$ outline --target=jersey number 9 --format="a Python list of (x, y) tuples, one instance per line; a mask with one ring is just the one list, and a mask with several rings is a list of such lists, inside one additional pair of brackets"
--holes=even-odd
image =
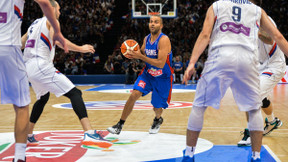
[(236, 6), (233, 6), (232, 9), (232, 15), (233, 13), (232, 19), (236, 22), (240, 22), (241, 18), (241, 8)]

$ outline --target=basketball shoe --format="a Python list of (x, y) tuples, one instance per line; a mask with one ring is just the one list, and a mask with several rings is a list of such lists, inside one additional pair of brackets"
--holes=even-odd
[(121, 125), (119, 121), (117, 124), (111, 127), (107, 128), (107, 131), (111, 132), (110, 133), (119, 135), (122, 129), (123, 125), (122, 123)]
[(251, 146), (251, 140), (250, 136), (249, 131), (246, 127), (243, 133), (242, 131), (241, 134), (244, 134), (244, 136), (241, 141), (238, 142), (238, 147), (247, 146)]
[(30, 138), (28, 134), (27, 142), (27, 146), (35, 146), (39, 145), (39, 141), (36, 140), (34, 135), (33, 133), (31, 137)]
[(276, 117), (275, 118), (273, 121), (269, 122), (267, 118), (265, 118), (265, 124), (267, 125), (265, 125), (263, 134), (264, 136), (267, 135), (273, 131), (273, 130), (278, 128), (282, 126), (282, 124), (283, 124), (281, 120)]
[(96, 129), (94, 133), (95, 134), (84, 133), (84, 138), (82, 142), (82, 144), (87, 146), (92, 145), (96, 145), (101, 148), (108, 148), (112, 146), (112, 142), (109, 141), (104, 139), (100, 134), (96, 133)]
[(158, 119), (155, 117), (153, 121), (153, 123), (149, 131), (150, 134), (155, 134), (159, 132), (161, 124), (163, 123), (163, 118), (161, 117)]
[(192, 158), (189, 156), (185, 156), (185, 148), (183, 151), (183, 157), (182, 162), (194, 162), (194, 155)]

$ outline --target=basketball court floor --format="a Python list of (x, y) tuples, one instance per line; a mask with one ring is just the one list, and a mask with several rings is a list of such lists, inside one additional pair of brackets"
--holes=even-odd
[[(88, 110), (89, 119), (94, 128), (98, 130), (102, 130), (106, 138), (115, 142), (110, 149), (102, 149), (95, 147), (89, 148), (81, 146), (81, 141), (83, 137), (82, 129), (77, 117), (74, 113), (68, 99), (64, 97), (57, 98), (52, 94), (35, 128), (36, 137), (41, 143), (37, 146), (29, 146), (26, 151), (27, 161), (70, 161), (79, 161), (84, 162), (93, 161), (126, 161), (181, 161), (182, 153), (185, 146), (187, 120), (190, 112), (195, 92), (195, 85), (183, 86), (185, 85), (174, 85), (171, 105), (163, 114), (164, 122), (158, 134), (149, 134), (148, 131), (152, 123), (154, 115), (150, 101), (151, 95), (143, 96), (136, 104), (134, 110), (127, 120), (120, 135), (110, 135), (105, 129), (117, 123), (121, 115), (121, 111), (131, 91), (132, 85), (110, 84), (100, 84), (96, 85), (77, 85), (78, 88), (82, 90), (84, 100)], [(205, 114), (204, 127), (200, 135), (196, 152), (195, 160), (203, 162), (220, 161), (246, 162), (250, 160), (251, 147), (237, 147), (237, 142), (242, 138), (241, 133), (247, 125), (244, 113), (239, 111), (234, 101), (231, 91), (228, 90), (221, 104), (220, 111), (209, 107)], [(263, 146), (261, 152), (262, 161), (268, 162), (279, 161), (288, 161), (288, 108), (288, 84), (278, 84), (271, 95), (275, 116), (282, 120), (283, 124), (281, 128), (274, 131), (269, 135), (263, 138)], [(0, 161), (12, 161), (14, 152), (14, 138), (13, 134), (14, 124), (14, 111), (11, 105), (0, 105)], [(35, 93), (31, 90), (31, 95), (32, 103), (30, 106), (30, 111), (35, 100)]]

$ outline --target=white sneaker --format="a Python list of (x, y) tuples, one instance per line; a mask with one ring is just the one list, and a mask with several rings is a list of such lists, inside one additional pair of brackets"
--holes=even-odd
[(82, 144), (87, 146), (96, 145), (99, 147), (104, 148), (108, 148), (112, 146), (113, 144), (113, 143), (109, 141), (104, 139), (100, 134), (96, 133), (96, 130), (94, 134), (92, 134), (84, 133), (84, 138), (82, 142)]
[(243, 131), (245, 132), (241, 132), (245, 135), (244, 136), (241, 141), (238, 142), (238, 147), (247, 146), (251, 146), (251, 140), (249, 132), (249, 130), (247, 128)]

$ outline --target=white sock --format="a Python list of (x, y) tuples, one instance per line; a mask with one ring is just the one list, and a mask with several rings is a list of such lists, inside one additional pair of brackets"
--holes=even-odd
[(260, 159), (260, 152), (254, 151), (253, 150), (252, 155), (253, 160)]
[(195, 148), (197, 147), (194, 147), (186, 146), (185, 155), (183, 156), (188, 156), (192, 158), (194, 156)]
[(34, 135), (32, 134), (28, 134), (28, 137), (32, 137)]
[(97, 131), (93, 130), (87, 130), (89, 131), (85, 131), (85, 133), (92, 134), (93, 134)]
[(16, 143), (15, 146), (15, 158), (14, 156), (15, 161), (18, 161), (18, 159), (23, 160), (25, 160), (25, 155), (26, 147), (26, 143)]
[(274, 120), (275, 119), (273, 111), (271, 115), (267, 115), (268, 122), (270, 122)]

